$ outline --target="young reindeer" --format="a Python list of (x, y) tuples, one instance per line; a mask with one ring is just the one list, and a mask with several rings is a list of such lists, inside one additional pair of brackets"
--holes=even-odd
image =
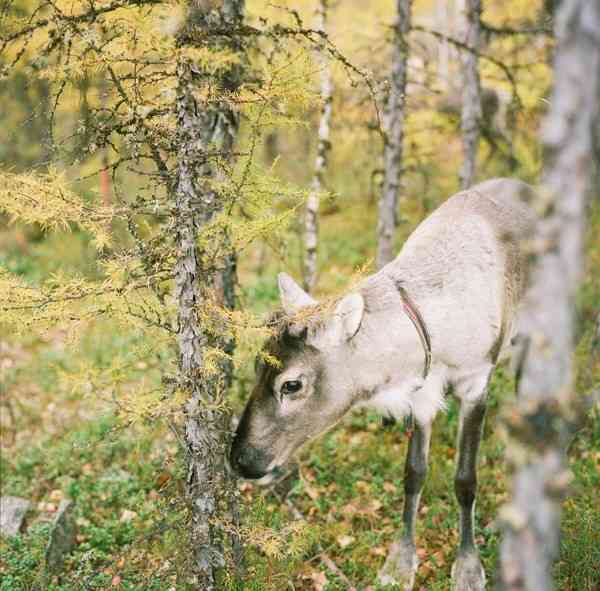
[(526, 203), (534, 195), (531, 187), (511, 179), (493, 179), (453, 196), (417, 227), (404, 245), (398, 257), (339, 301), (332, 310), (323, 309), (286, 274), (278, 276), (283, 313), (282, 329), (267, 345), (268, 352), (280, 360), (278, 368), (264, 363), (258, 373), (258, 381), (241, 418), (231, 450), (231, 464), (245, 478), (272, 480), (294, 451), (309, 440), (330, 428), (354, 407), (370, 406), (393, 418), (412, 416), (414, 427), (405, 464), (403, 527), (379, 575), (380, 584), (397, 584), (406, 591), (412, 589), (417, 566), (415, 527), (419, 499), (426, 475), (432, 421), (444, 404), (444, 396), (449, 388), (461, 403), (458, 439), (458, 456), (454, 487), (460, 510), (460, 544), (452, 572), (453, 590), (477, 591), (485, 587), (485, 576), (474, 541), (473, 530), (477, 456), (486, 406), (486, 390), (493, 368), (515, 334), (518, 303), (524, 291), (526, 258), (521, 245), (533, 232), (534, 218)]

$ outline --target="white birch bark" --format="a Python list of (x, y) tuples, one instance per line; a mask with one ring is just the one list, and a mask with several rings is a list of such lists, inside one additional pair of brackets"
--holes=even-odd
[[(200, 316), (202, 306), (208, 302), (231, 307), (233, 303), (234, 260), (227, 248), (227, 239), (223, 241), (224, 254), (219, 260), (205, 256), (197, 241), (202, 229), (223, 206), (220, 196), (209, 183), (219, 174), (213, 157), (206, 154), (218, 150), (225, 159), (231, 153), (238, 127), (238, 118), (228, 104), (217, 99), (222, 90), (235, 90), (240, 78), (239, 65), (215, 75), (203, 72), (200, 67), (181, 57), (178, 64), (178, 85), (176, 103), (177, 127), (177, 169), (173, 192), (176, 214), (176, 240), (179, 252), (175, 270), (175, 295), (178, 306), (180, 367), (180, 387), (189, 395), (185, 407), (185, 440), (187, 447), (187, 493), (191, 508), (191, 540), (194, 551), (193, 561), (197, 588), (206, 591), (217, 589), (219, 571), (225, 564), (224, 525), (237, 515), (234, 483), (226, 471), (225, 460), (228, 449), (230, 417), (224, 399), (231, 377), (230, 362), (218, 362), (218, 369), (209, 376), (206, 372), (206, 355), (209, 348), (229, 352), (233, 344), (226, 339), (206, 330)], [(178, 36), (179, 45), (197, 45), (208, 38), (214, 48), (237, 50), (234, 34), (202, 38), (202, 32), (212, 29), (230, 30), (242, 22), (243, 0), (227, 0), (212, 6), (202, 0), (190, 0), (188, 21)], [(197, 98), (199, 89), (207, 89), (216, 100), (200, 103)], [(234, 554), (238, 548), (234, 539)]]
[(385, 115), (384, 172), (384, 180), (382, 194), (380, 198), (377, 233), (377, 267), (381, 268), (394, 258), (393, 240), (398, 218), (397, 210), (401, 186), (405, 116), (405, 104), (407, 80), (408, 39), (411, 23), (411, 0), (396, 0), (397, 13), (394, 28), (390, 86)]
[(478, 58), (477, 54), (480, 50), (481, 12), (481, 0), (464, 0), (464, 9), (462, 13), (464, 32), (464, 43), (474, 51), (465, 50), (461, 52), (462, 91), (461, 118), (461, 128), (463, 148), (463, 163), (459, 175), (461, 188), (466, 189), (474, 184), (476, 173), (476, 164), (480, 131), (480, 123), (482, 114), (481, 103), (481, 93)]
[(553, 588), (551, 568), (559, 550), (560, 504), (569, 480), (565, 456), (565, 446), (578, 412), (578, 401), (573, 392), (574, 300), (583, 267), (583, 245), (586, 199), (592, 188), (593, 159), (592, 154), (593, 129), (600, 117), (600, 2), (585, 0), (563, 0), (559, 7), (556, 22), (557, 45), (554, 66), (555, 83), (549, 111), (544, 123), (543, 136), (547, 156), (543, 178), (544, 216), (540, 219), (538, 241), (545, 250), (538, 252), (525, 312), (526, 330), (530, 342), (519, 387), (519, 399), (508, 423), (512, 439), (508, 449), (515, 471), (512, 486), (512, 500), (501, 512), (504, 534), (501, 550), (501, 584), (503, 589), (514, 591), (546, 591)]
[[(305, 220), (304, 286), (307, 292), (311, 292), (315, 286), (317, 271), (318, 223), (319, 195), (324, 185), (324, 176), (327, 167), (328, 153), (330, 149), (330, 129), (332, 112), (333, 92), (330, 63), (326, 55), (320, 50), (317, 57), (320, 68), (320, 91), (322, 102), (319, 124), (317, 153), (311, 190), (306, 203)], [(319, 0), (317, 11), (316, 28), (320, 31), (326, 32), (328, 0)]]

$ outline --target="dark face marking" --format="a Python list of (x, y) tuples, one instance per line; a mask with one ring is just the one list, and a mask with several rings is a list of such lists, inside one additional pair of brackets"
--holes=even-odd
[(324, 386), (324, 370), (322, 366), (322, 354), (307, 343), (305, 334), (293, 336), (285, 329), (280, 334), (270, 339), (265, 348), (265, 352), (279, 360), (280, 365), (276, 367), (262, 361), (258, 363), (257, 383), (249, 399), (238, 426), (232, 446), (230, 459), (232, 466), (245, 478), (260, 478), (275, 471), (286, 462), (292, 453), (304, 443), (336, 422), (346, 410), (341, 411), (328, 402)]

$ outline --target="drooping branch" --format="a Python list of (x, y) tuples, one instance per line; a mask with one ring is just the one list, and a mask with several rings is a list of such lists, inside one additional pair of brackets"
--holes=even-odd
[(513, 99), (518, 107), (521, 105), (521, 101), (516, 80), (510, 66), (496, 58), (473, 48), (469, 45), (453, 37), (436, 30), (420, 25), (412, 25), (411, 30), (425, 33), (438, 39), (446, 41), (457, 48), (466, 52), (471, 52), (480, 59), (486, 61), (500, 69), (503, 73), (511, 86), (511, 91)]

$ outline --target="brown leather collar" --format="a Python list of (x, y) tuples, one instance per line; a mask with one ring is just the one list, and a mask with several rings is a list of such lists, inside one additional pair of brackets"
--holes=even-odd
[(421, 341), (425, 356), (423, 375), (424, 380), (428, 375), (431, 364), (431, 345), (430, 336), (419, 310), (409, 296), (406, 290), (399, 280), (395, 284), (401, 296), (403, 303), (403, 309), (415, 327)]

